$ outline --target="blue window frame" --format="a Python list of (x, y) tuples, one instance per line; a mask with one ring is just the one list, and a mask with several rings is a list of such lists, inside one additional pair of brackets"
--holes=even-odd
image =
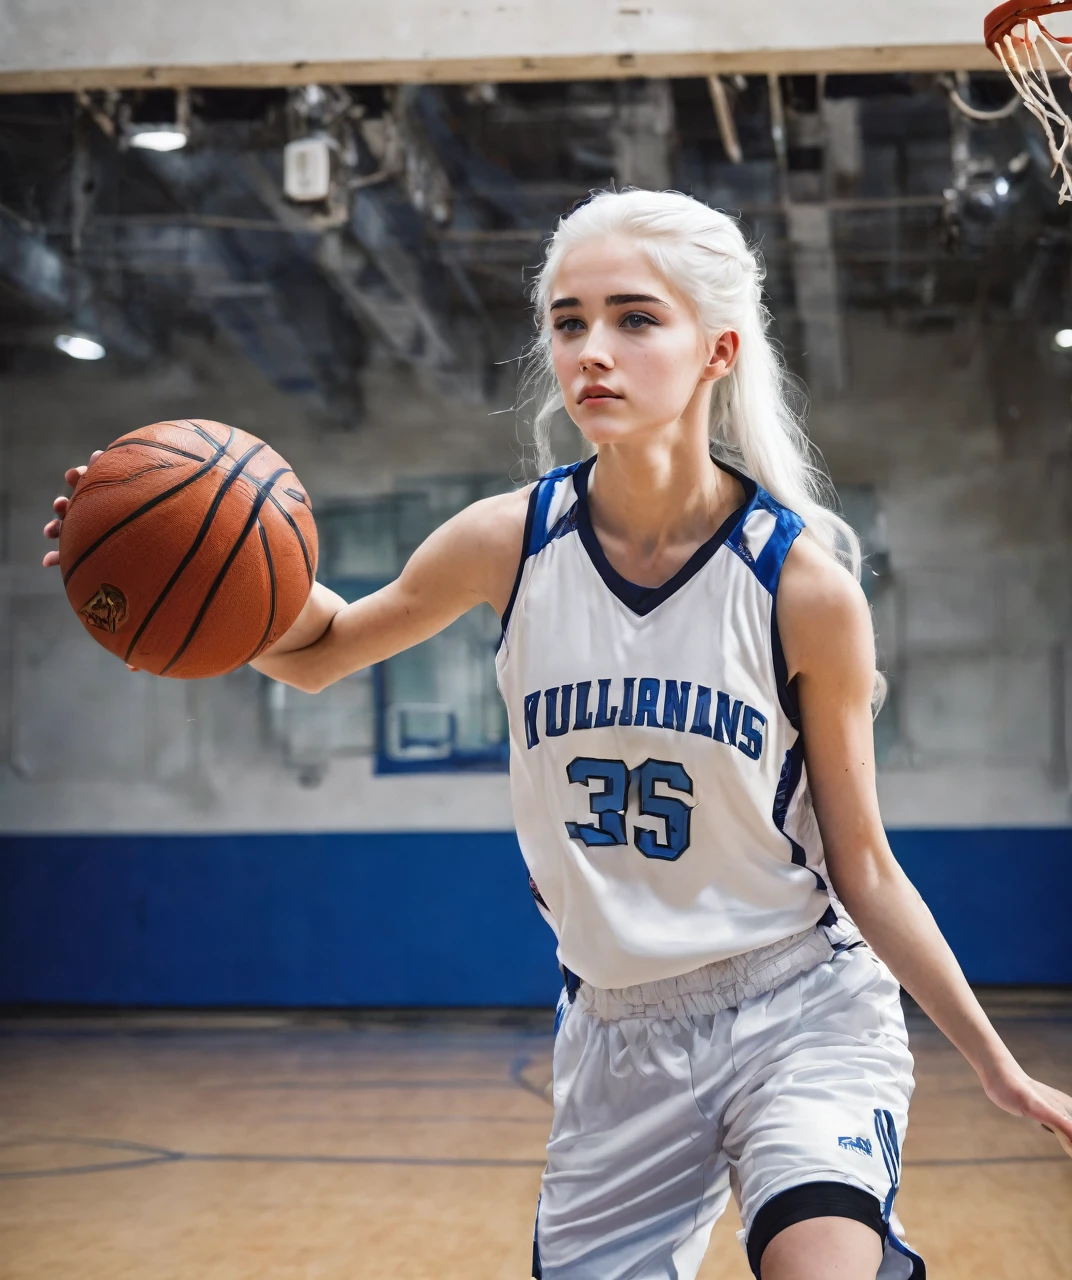
[[(371, 671), (375, 725), (374, 771), (381, 774), (475, 771), (499, 772), (508, 770), (508, 722), (496, 685), (494, 658), (500, 635), (499, 620), (486, 604), (466, 614), (436, 636), (376, 666)], [(482, 476), (438, 476), (408, 481), (406, 491), (317, 505), (317, 520), (321, 541), (321, 580), (349, 601), (370, 594), (395, 578), (414, 549), (430, 532), (470, 502), (512, 488), (505, 478)]]

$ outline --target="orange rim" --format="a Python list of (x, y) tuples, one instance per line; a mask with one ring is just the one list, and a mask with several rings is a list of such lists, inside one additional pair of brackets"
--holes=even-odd
[(1072, 44), (1072, 37), (1057, 36), (1047, 30), (1043, 18), (1048, 14), (1072, 10), (1072, 0), (1060, 0), (1056, 3), (1041, 3), (1025, 4), (1020, 0), (1007, 0), (990, 12), (984, 20), (984, 42), (992, 49), (998, 44), (1019, 24), (1033, 21), (1044, 30), (1049, 38), (1057, 43)]

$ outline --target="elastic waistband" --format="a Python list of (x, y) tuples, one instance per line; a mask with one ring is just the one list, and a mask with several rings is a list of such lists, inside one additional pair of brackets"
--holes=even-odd
[(619, 989), (600, 989), (582, 981), (577, 988), (575, 1004), (588, 1014), (604, 1022), (632, 1018), (663, 1019), (709, 1015), (740, 1005), (745, 1000), (765, 993), (832, 957), (836, 948), (822, 928), (814, 927), (776, 943), (711, 963), (689, 973), (657, 981)]

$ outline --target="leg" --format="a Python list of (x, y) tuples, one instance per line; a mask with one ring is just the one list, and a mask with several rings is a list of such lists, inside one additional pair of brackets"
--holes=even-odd
[(721, 1152), (718, 1127), (699, 1112), (694, 1099), (688, 1049), (692, 1028), (663, 1022), (657, 1029), (641, 1018), (603, 1023), (575, 1006), (567, 1007), (556, 1038), (554, 1070), (555, 1113), (541, 1195), (534, 1251), (534, 1271), (551, 1280), (694, 1280), (714, 1223), (728, 1200), (728, 1164)]
[[(806, 1280), (826, 1274), (851, 1280), (924, 1280), (925, 1268), (889, 1225), (900, 1174), (900, 1146), (906, 1127), (912, 1068), (896, 982), (866, 946), (841, 953), (763, 997), (742, 1003), (734, 1029), (735, 1093), (726, 1109), (726, 1148), (740, 1188), (739, 1200), (753, 1274), (766, 1280)], [(822, 1254), (810, 1255), (806, 1245), (822, 1242)]]
[(764, 1250), (760, 1265), (761, 1280), (875, 1280), (883, 1257), (883, 1240), (872, 1230), (861, 1223), (840, 1217), (821, 1217), (801, 1221), (781, 1231)]
[(877, 1198), (859, 1189), (839, 1182), (814, 1182), (795, 1187), (768, 1200), (754, 1217), (748, 1239), (747, 1250), (752, 1273), (763, 1280), (874, 1280), (881, 1263), (887, 1230)]

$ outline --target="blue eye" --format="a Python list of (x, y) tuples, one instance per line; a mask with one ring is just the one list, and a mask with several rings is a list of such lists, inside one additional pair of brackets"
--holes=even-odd
[(639, 312), (632, 312), (623, 317), (620, 323), (622, 327), (627, 327), (635, 330), (648, 325), (654, 325), (658, 323), (654, 318)]
[[(583, 328), (583, 321), (575, 317), (565, 317), (555, 323), (555, 329), (562, 332), (573, 333), (578, 332), (580, 328)], [(577, 328), (570, 327), (577, 326)]]

